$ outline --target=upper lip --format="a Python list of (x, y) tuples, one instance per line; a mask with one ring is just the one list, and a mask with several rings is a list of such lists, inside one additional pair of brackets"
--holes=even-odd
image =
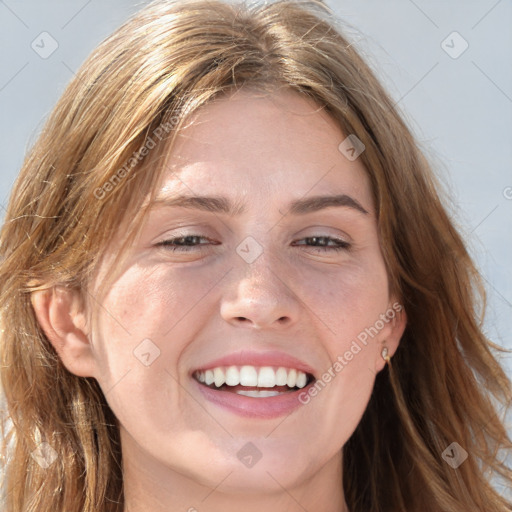
[(217, 367), (242, 366), (247, 365), (261, 367), (265, 366), (280, 367), (295, 369), (314, 376), (315, 371), (309, 365), (297, 358), (289, 354), (278, 351), (268, 351), (264, 352), (250, 351), (240, 351), (222, 357), (206, 363), (194, 369), (192, 373), (199, 371), (203, 371)]

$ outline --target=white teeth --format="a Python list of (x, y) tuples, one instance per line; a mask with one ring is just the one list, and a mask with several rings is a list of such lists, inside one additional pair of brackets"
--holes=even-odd
[(258, 382), (258, 373), (255, 367), (249, 366), (242, 366), (240, 372), (240, 384), (244, 386), (257, 386)]
[(211, 370), (206, 370), (205, 375), (205, 384), (207, 385), (211, 385), (214, 381), (214, 372)]
[(250, 365), (246, 365), (241, 367), (234, 366), (226, 367), (218, 367), (202, 371), (196, 372), (195, 376), (198, 381), (209, 386), (213, 384), (218, 388), (225, 384), (228, 386), (235, 386), (239, 385), (251, 387), (270, 388), (277, 386), (283, 386), (303, 388), (307, 383), (307, 374), (301, 371), (294, 369), (288, 369), (283, 367), (275, 368), (268, 366), (258, 368)]
[(277, 396), (284, 393), (282, 393), (277, 391), (263, 390), (239, 390), (235, 391), (235, 393), (240, 395), (257, 398), (263, 398), (268, 397)]
[(282, 386), (287, 385), (287, 375), (288, 373), (286, 369), (282, 367), (279, 367), (276, 373), (276, 385), (278, 386)]
[(307, 376), (303, 372), (299, 372), (297, 373), (296, 386), (300, 388), (306, 387), (305, 386), (307, 382)]
[(293, 369), (288, 372), (287, 382), (287, 386), (290, 387), (295, 387), (296, 383), (297, 375), (297, 371), (294, 369)]
[(214, 369), (214, 382), (216, 387), (221, 387), (225, 382), (225, 374), (223, 369), (218, 367)]
[(274, 387), (276, 384), (276, 378), (274, 370), (270, 367), (262, 367), (259, 371), (258, 376), (258, 380), (257, 387)]
[(226, 377), (225, 381), (228, 386), (235, 386), (239, 384), (240, 382), (240, 374), (238, 369), (236, 366), (232, 366), (226, 369)]

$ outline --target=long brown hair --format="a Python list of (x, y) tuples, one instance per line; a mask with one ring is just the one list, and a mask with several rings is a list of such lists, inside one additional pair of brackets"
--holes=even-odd
[[(28, 155), (13, 190), (0, 237), (1, 380), (7, 408), (4, 459), (6, 464), (5, 511), (123, 512), (122, 459), (117, 421), (95, 379), (75, 376), (66, 370), (38, 323), (31, 305), (31, 292), (60, 285), (85, 292), (92, 273), (121, 217), (134, 215), (133, 234), (141, 223), (143, 198), (153, 190), (160, 171), (157, 149), (168, 148), (187, 116), (215, 97), (243, 86), (269, 91), (284, 86), (312, 99), (335, 119), (345, 134), (355, 134), (367, 148), (360, 156), (369, 174), (378, 214), (379, 235), (390, 283), (407, 311), (408, 324), (392, 363), (377, 375), (374, 390), (362, 420), (343, 449), (343, 483), (347, 504), (352, 512), (428, 512), (511, 511), (512, 504), (498, 494), (489, 481), (491, 474), (512, 481), (512, 470), (499, 460), (498, 449), (510, 450), (512, 445), (499, 414), (512, 400), (512, 385), (491, 351), (500, 348), (485, 337), (481, 327), (486, 298), (481, 281), (461, 238), (439, 200), (439, 186), (428, 163), (387, 93), (331, 18), (332, 14), (320, 0), (308, 2), (286, 0), (251, 6), (223, 3), (218, 0), (156, 1), (140, 11), (96, 49), (67, 88)], [(456, 470), (441, 455), (455, 441), (469, 456)], [(46, 468), (37, 463), (32, 453), (46, 442), (58, 457)]]

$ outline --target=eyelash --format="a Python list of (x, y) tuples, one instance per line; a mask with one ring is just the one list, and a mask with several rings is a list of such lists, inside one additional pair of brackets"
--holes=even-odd
[[(167, 240), (162, 241), (156, 245), (164, 248), (173, 252), (189, 252), (198, 245), (208, 245), (206, 244), (182, 245), (175, 243), (178, 241), (193, 238), (198, 238), (212, 241), (206, 237), (199, 235), (187, 235), (185, 236), (177, 237)], [(320, 239), (328, 242), (336, 242), (338, 246), (310, 246), (320, 252), (330, 251), (334, 250), (335, 251), (348, 250), (352, 246), (347, 242), (337, 238), (326, 236), (313, 236), (304, 238), (301, 240), (316, 240)]]

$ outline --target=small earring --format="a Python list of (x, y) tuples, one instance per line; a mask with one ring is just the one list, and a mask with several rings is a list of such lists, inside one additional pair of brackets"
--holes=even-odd
[(386, 347), (385, 346), (382, 350), (381, 354), (383, 359), (389, 364), (390, 362), (390, 358), (388, 354), (388, 348)]

